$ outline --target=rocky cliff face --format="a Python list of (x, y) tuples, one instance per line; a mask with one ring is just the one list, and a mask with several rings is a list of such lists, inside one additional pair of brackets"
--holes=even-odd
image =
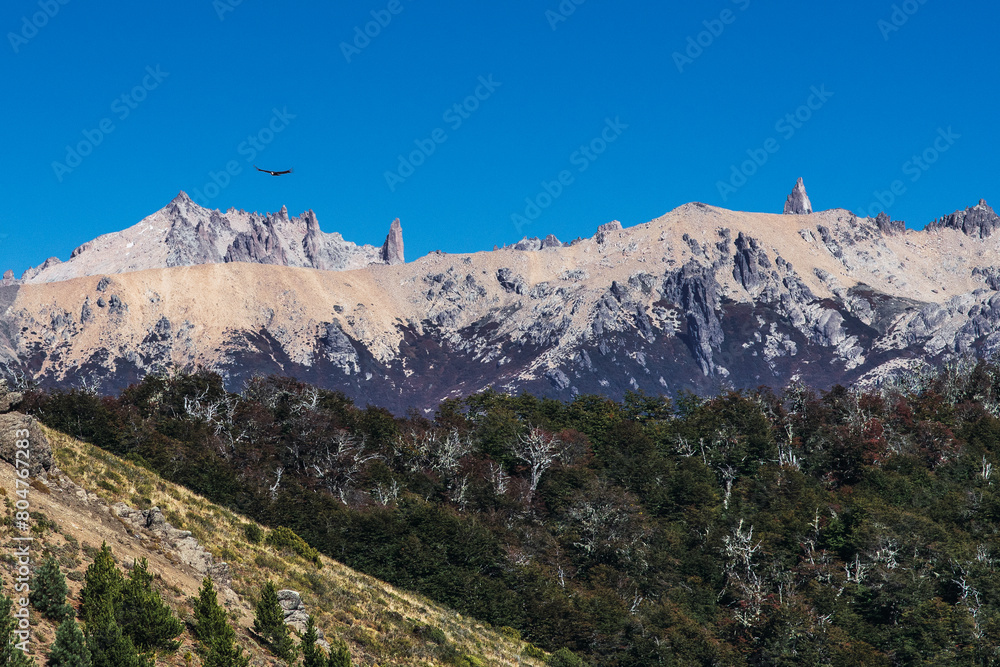
[(314, 212), (308, 211), (297, 217), (290, 217), (285, 206), (277, 213), (264, 215), (232, 209), (225, 212), (201, 208), (182, 192), (165, 207), (127, 230), (104, 235), (76, 248), (66, 263), (54, 258), (24, 272), (19, 282), (12, 280), (13, 274), (5, 275), (3, 284), (53, 282), (93, 275), (105, 275), (159, 268), (220, 263), (242, 262), (334, 270), (356, 269), (372, 264), (403, 262), (402, 232), (398, 220), (393, 223), (387, 245), (381, 249), (368, 245), (359, 246), (344, 240), (340, 234), (322, 232)]
[[(629, 390), (714, 392), (727, 387), (781, 386), (796, 378), (820, 387), (835, 383), (876, 382), (951, 357), (1000, 353), (1000, 234), (986, 233), (996, 215), (984, 203), (919, 232), (887, 218), (858, 218), (846, 210), (821, 211), (807, 216), (742, 213), (691, 203), (649, 223), (625, 229), (618, 222), (602, 225), (595, 237), (564, 245), (553, 238), (470, 255), (435, 253), (408, 264), (377, 264), (342, 272), (249, 263), (205, 264), (0, 288), (0, 360), (49, 385), (73, 385), (85, 377), (111, 392), (158, 368), (201, 365), (218, 370), (235, 389), (254, 373), (279, 373), (344, 391), (358, 400), (403, 410), (412, 405), (430, 409), (443, 399), (491, 387), (568, 398), (584, 392), (620, 396)], [(290, 264), (291, 250), (262, 232), (229, 240), (225, 251)], [(211, 234), (221, 223), (190, 224), (187, 248), (223, 247)], [(290, 223), (283, 211), (259, 226), (276, 229)], [(302, 239), (316, 228), (305, 215)]]

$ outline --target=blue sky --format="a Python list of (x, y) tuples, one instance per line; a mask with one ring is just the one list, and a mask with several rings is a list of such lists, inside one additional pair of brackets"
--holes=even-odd
[[(994, 43), (1000, 8), (992, 3), (730, 0), (694, 3), (580, 1), (490, 2), (471, 0), (346, 0), (334, 3), (251, 0), (184, 0), (162, 3), (8, 0), (0, 10), (0, 67), (4, 89), (4, 204), (0, 209), (0, 268), (20, 272), (52, 255), (65, 260), (74, 247), (94, 237), (129, 226), (163, 206), (182, 188), (214, 209), (316, 211), (322, 228), (360, 243), (381, 244), (392, 218), (401, 217), (409, 260), (431, 251), (470, 252), (553, 232), (563, 240), (592, 235), (597, 225), (615, 219), (634, 226), (691, 200), (743, 210), (779, 212), (797, 176), (804, 177), (815, 208), (884, 209), (913, 228), (984, 198), (998, 204), (998, 71)], [(268, 169), (295, 168), (294, 175), (276, 178), (253, 172), (251, 162)]]

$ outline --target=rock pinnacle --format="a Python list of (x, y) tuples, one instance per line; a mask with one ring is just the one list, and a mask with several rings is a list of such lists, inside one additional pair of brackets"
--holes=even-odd
[(804, 185), (803, 179), (799, 177), (793, 190), (787, 199), (784, 208), (784, 214), (791, 214), (800, 215), (811, 214), (813, 210)]
[(398, 217), (391, 225), (390, 230), (382, 247), (381, 253), (383, 261), (390, 265), (401, 264), (405, 262), (404, 255), (404, 247), (401, 226)]

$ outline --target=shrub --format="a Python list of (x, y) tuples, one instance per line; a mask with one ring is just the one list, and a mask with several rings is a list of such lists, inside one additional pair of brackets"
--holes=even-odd
[(267, 542), (271, 545), (277, 548), (285, 548), (290, 550), (307, 560), (312, 562), (317, 565), (321, 564), (320, 556), (318, 551), (307, 543), (291, 529), (286, 527), (279, 527), (270, 532), (267, 538)]
[(261, 543), (264, 537), (263, 531), (259, 525), (255, 523), (247, 523), (243, 525), (243, 533), (248, 542), (255, 545)]

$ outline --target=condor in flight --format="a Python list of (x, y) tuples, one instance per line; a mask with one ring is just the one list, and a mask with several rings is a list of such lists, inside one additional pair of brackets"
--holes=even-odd
[(273, 171), (262, 169), (254, 165), (255, 169), (261, 172), (267, 173), (273, 176), (276, 176), (293, 173), (293, 169), (289, 169), (284, 171)]

